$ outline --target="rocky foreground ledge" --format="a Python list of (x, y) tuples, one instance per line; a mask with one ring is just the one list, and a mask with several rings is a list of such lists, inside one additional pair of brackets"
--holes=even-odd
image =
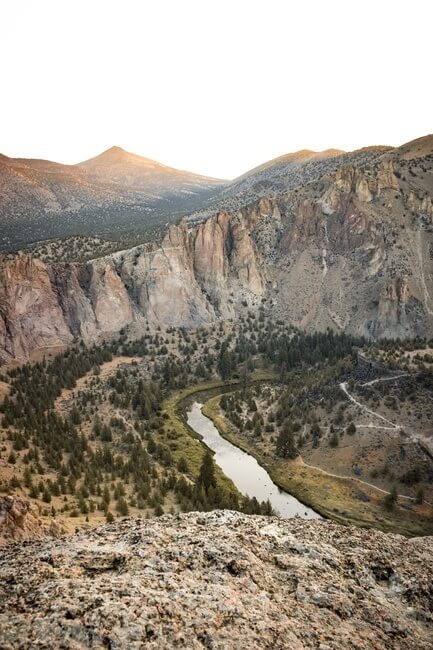
[(409, 539), (376, 531), (342, 527), (331, 522), (249, 516), (227, 511), (166, 516), (149, 520), (129, 519), (71, 536), (4, 546), (0, 558), (0, 648), (213, 648), (334, 649), (351, 648), (433, 648), (433, 538)]

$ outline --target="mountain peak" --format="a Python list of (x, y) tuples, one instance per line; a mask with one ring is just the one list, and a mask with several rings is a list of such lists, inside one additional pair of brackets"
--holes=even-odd
[(109, 163), (124, 162), (128, 160), (140, 160), (142, 161), (146, 159), (129, 152), (118, 146), (113, 146), (98, 155), (82, 162), (77, 164), (84, 165), (96, 163), (98, 164), (103, 163)]
[(106, 155), (118, 155), (127, 154), (128, 152), (122, 148), (118, 146), (112, 146), (101, 154), (100, 153), (101, 156)]
[(169, 167), (156, 161), (127, 151), (118, 146), (113, 146), (97, 156), (79, 163), (77, 167), (84, 169), (88, 174), (110, 182), (119, 182), (126, 185), (144, 188), (151, 192), (165, 191), (169, 182), (171, 190), (185, 184), (184, 190), (191, 191), (191, 182), (193, 185), (208, 186), (219, 185), (222, 181), (206, 177), (189, 172)]

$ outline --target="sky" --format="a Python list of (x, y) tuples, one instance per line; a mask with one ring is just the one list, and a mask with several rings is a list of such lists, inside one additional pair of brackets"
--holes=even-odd
[(353, 0), (260, 0), (0, 0), (0, 152), (13, 157), (38, 157), (72, 164), (92, 157), (114, 145), (178, 168), (221, 178), (233, 178), (274, 157), (296, 150), (336, 148), (350, 150), (373, 144), (396, 145), (433, 132), (432, 36), (433, 4), (430, 0)]

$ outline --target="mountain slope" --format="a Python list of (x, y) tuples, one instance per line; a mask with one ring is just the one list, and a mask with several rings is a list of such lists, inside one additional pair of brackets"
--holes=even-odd
[(98, 156), (78, 164), (78, 168), (85, 171), (89, 177), (100, 182), (119, 185), (125, 188), (134, 189), (138, 191), (148, 193), (153, 197), (159, 193), (166, 194), (180, 192), (186, 193), (199, 191), (203, 189), (211, 190), (220, 186), (223, 181), (175, 169), (161, 164), (155, 161), (128, 152), (118, 147), (112, 147)]
[(237, 182), (251, 176), (256, 176), (263, 172), (269, 171), (273, 172), (277, 169), (289, 165), (297, 165), (304, 164), (312, 160), (331, 158), (337, 157), (347, 153), (341, 150), (334, 149), (330, 149), (321, 152), (317, 152), (309, 150), (301, 150), (283, 155), (268, 161), (250, 170), (236, 178), (234, 182)]
[(366, 164), (392, 150), (390, 147), (368, 147), (357, 151), (347, 153), (334, 149), (318, 152), (303, 150), (278, 157), (259, 166), (235, 179), (230, 183), (222, 187), (220, 191), (215, 197), (211, 197), (203, 207), (188, 217), (191, 222), (201, 221), (217, 210), (235, 210), (245, 206), (260, 197), (276, 197), (281, 193), (303, 187), (333, 172), (342, 167)]
[(111, 235), (127, 237), (136, 233), (143, 235), (151, 226), (164, 224), (168, 220), (173, 220), (178, 214), (195, 208), (222, 185), (221, 181), (173, 169), (114, 147), (96, 158), (77, 165), (65, 165), (43, 160), (0, 157), (0, 223), (1, 229), (0, 248), (13, 248), (33, 241), (77, 234), (90, 234)]

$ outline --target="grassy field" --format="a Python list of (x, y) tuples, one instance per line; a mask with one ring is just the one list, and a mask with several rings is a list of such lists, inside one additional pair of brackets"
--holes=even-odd
[(378, 528), (386, 532), (392, 532), (410, 536), (433, 534), (433, 508), (427, 504), (416, 506), (400, 499), (392, 513), (383, 507), (384, 494), (375, 488), (362, 485), (349, 478), (337, 478), (327, 475), (318, 469), (306, 467), (299, 458), (293, 461), (264, 456), (254, 443), (253, 439), (240, 434), (234, 430), (224, 416), (219, 405), (221, 395), (216, 395), (205, 402), (202, 412), (212, 420), (219, 431), (226, 439), (251, 455), (264, 467), (276, 484), (324, 516), (344, 524)]

